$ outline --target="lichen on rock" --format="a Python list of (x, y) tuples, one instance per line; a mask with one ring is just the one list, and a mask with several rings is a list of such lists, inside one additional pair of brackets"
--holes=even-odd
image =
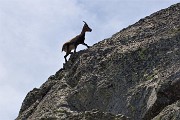
[(180, 80), (180, 23), (180, 2), (167, 8), (154, 13), (140, 20), (134, 24), (126, 28), (115, 34), (110, 38), (106, 39), (95, 44), (90, 48), (78, 52), (72, 55), (67, 63), (65, 63), (63, 67), (48, 79), (40, 88), (36, 88), (29, 92), (24, 100), (18, 116), (15, 120), (125, 120), (129, 119), (134, 120), (161, 120), (159, 119), (166, 120), (172, 118), (175, 120), (179, 120)]

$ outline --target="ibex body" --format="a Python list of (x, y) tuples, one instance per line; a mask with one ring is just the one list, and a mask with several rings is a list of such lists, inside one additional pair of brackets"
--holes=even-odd
[(70, 54), (72, 54), (73, 52), (70, 51), (74, 49), (74, 52), (75, 54), (77, 46), (80, 44), (87, 46), (89, 49), (89, 47), (85, 42), (84, 44), (85, 36), (86, 31), (87, 32), (91, 32), (92, 30), (88, 25), (87, 23), (83, 21), (85, 23), (82, 29), (81, 33), (72, 39), (65, 43), (64, 44), (62, 48), (63, 49), (61, 50), (66, 52), (66, 55), (64, 56), (66, 63), (67, 61), (66, 57)]

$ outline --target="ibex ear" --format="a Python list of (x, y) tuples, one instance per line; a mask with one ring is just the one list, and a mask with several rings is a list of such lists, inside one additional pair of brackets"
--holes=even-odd
[(84, 20), (83, 22), (86, 24), (87, 24)]

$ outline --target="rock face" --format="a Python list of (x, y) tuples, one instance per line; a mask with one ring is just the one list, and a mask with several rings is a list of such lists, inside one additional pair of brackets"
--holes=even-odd
[(29, 92), (23, 102), (18, 116), (15, 120), (128, 120), (126, 119), (135, 120), (171, 120), (169, 119), (180, 120), (180, 40), (180, 3), (179, 3), (157, 12), (140, 20), (136, 23), (126, 28), (115, 34), (110, 38), (102, 41), (85, 50), (80, 51), (72, 55), (67, 63), (54, 75), (50, 76), (48, 80), (39, 88), (36, 88)]

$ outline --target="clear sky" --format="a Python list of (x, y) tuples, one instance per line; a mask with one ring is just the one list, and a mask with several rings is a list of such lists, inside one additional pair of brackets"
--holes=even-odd
[[(34, 88), (38, 88), (47, 80), (50, 75), (52, 75), (61, 68), (64, 62), (64, 57), (65, 53), (61, 51), (63, 43), (80, 33), (83, 24), (82, 20), (86, 21), (93, 30), (91, 33), (87, 33), (85, 42), (90, 46), (104, 39), (112, 36), (113, 34), (145, 17), (157, 11), (168, 7), (173, 4), (180, 2), (180, 0), (0, 0), (0, 120), (14, 120), (17, 116), (23, 100), (28, 92)], [(86, 49), (86, 47), (80, 45), (77, 50)]]

